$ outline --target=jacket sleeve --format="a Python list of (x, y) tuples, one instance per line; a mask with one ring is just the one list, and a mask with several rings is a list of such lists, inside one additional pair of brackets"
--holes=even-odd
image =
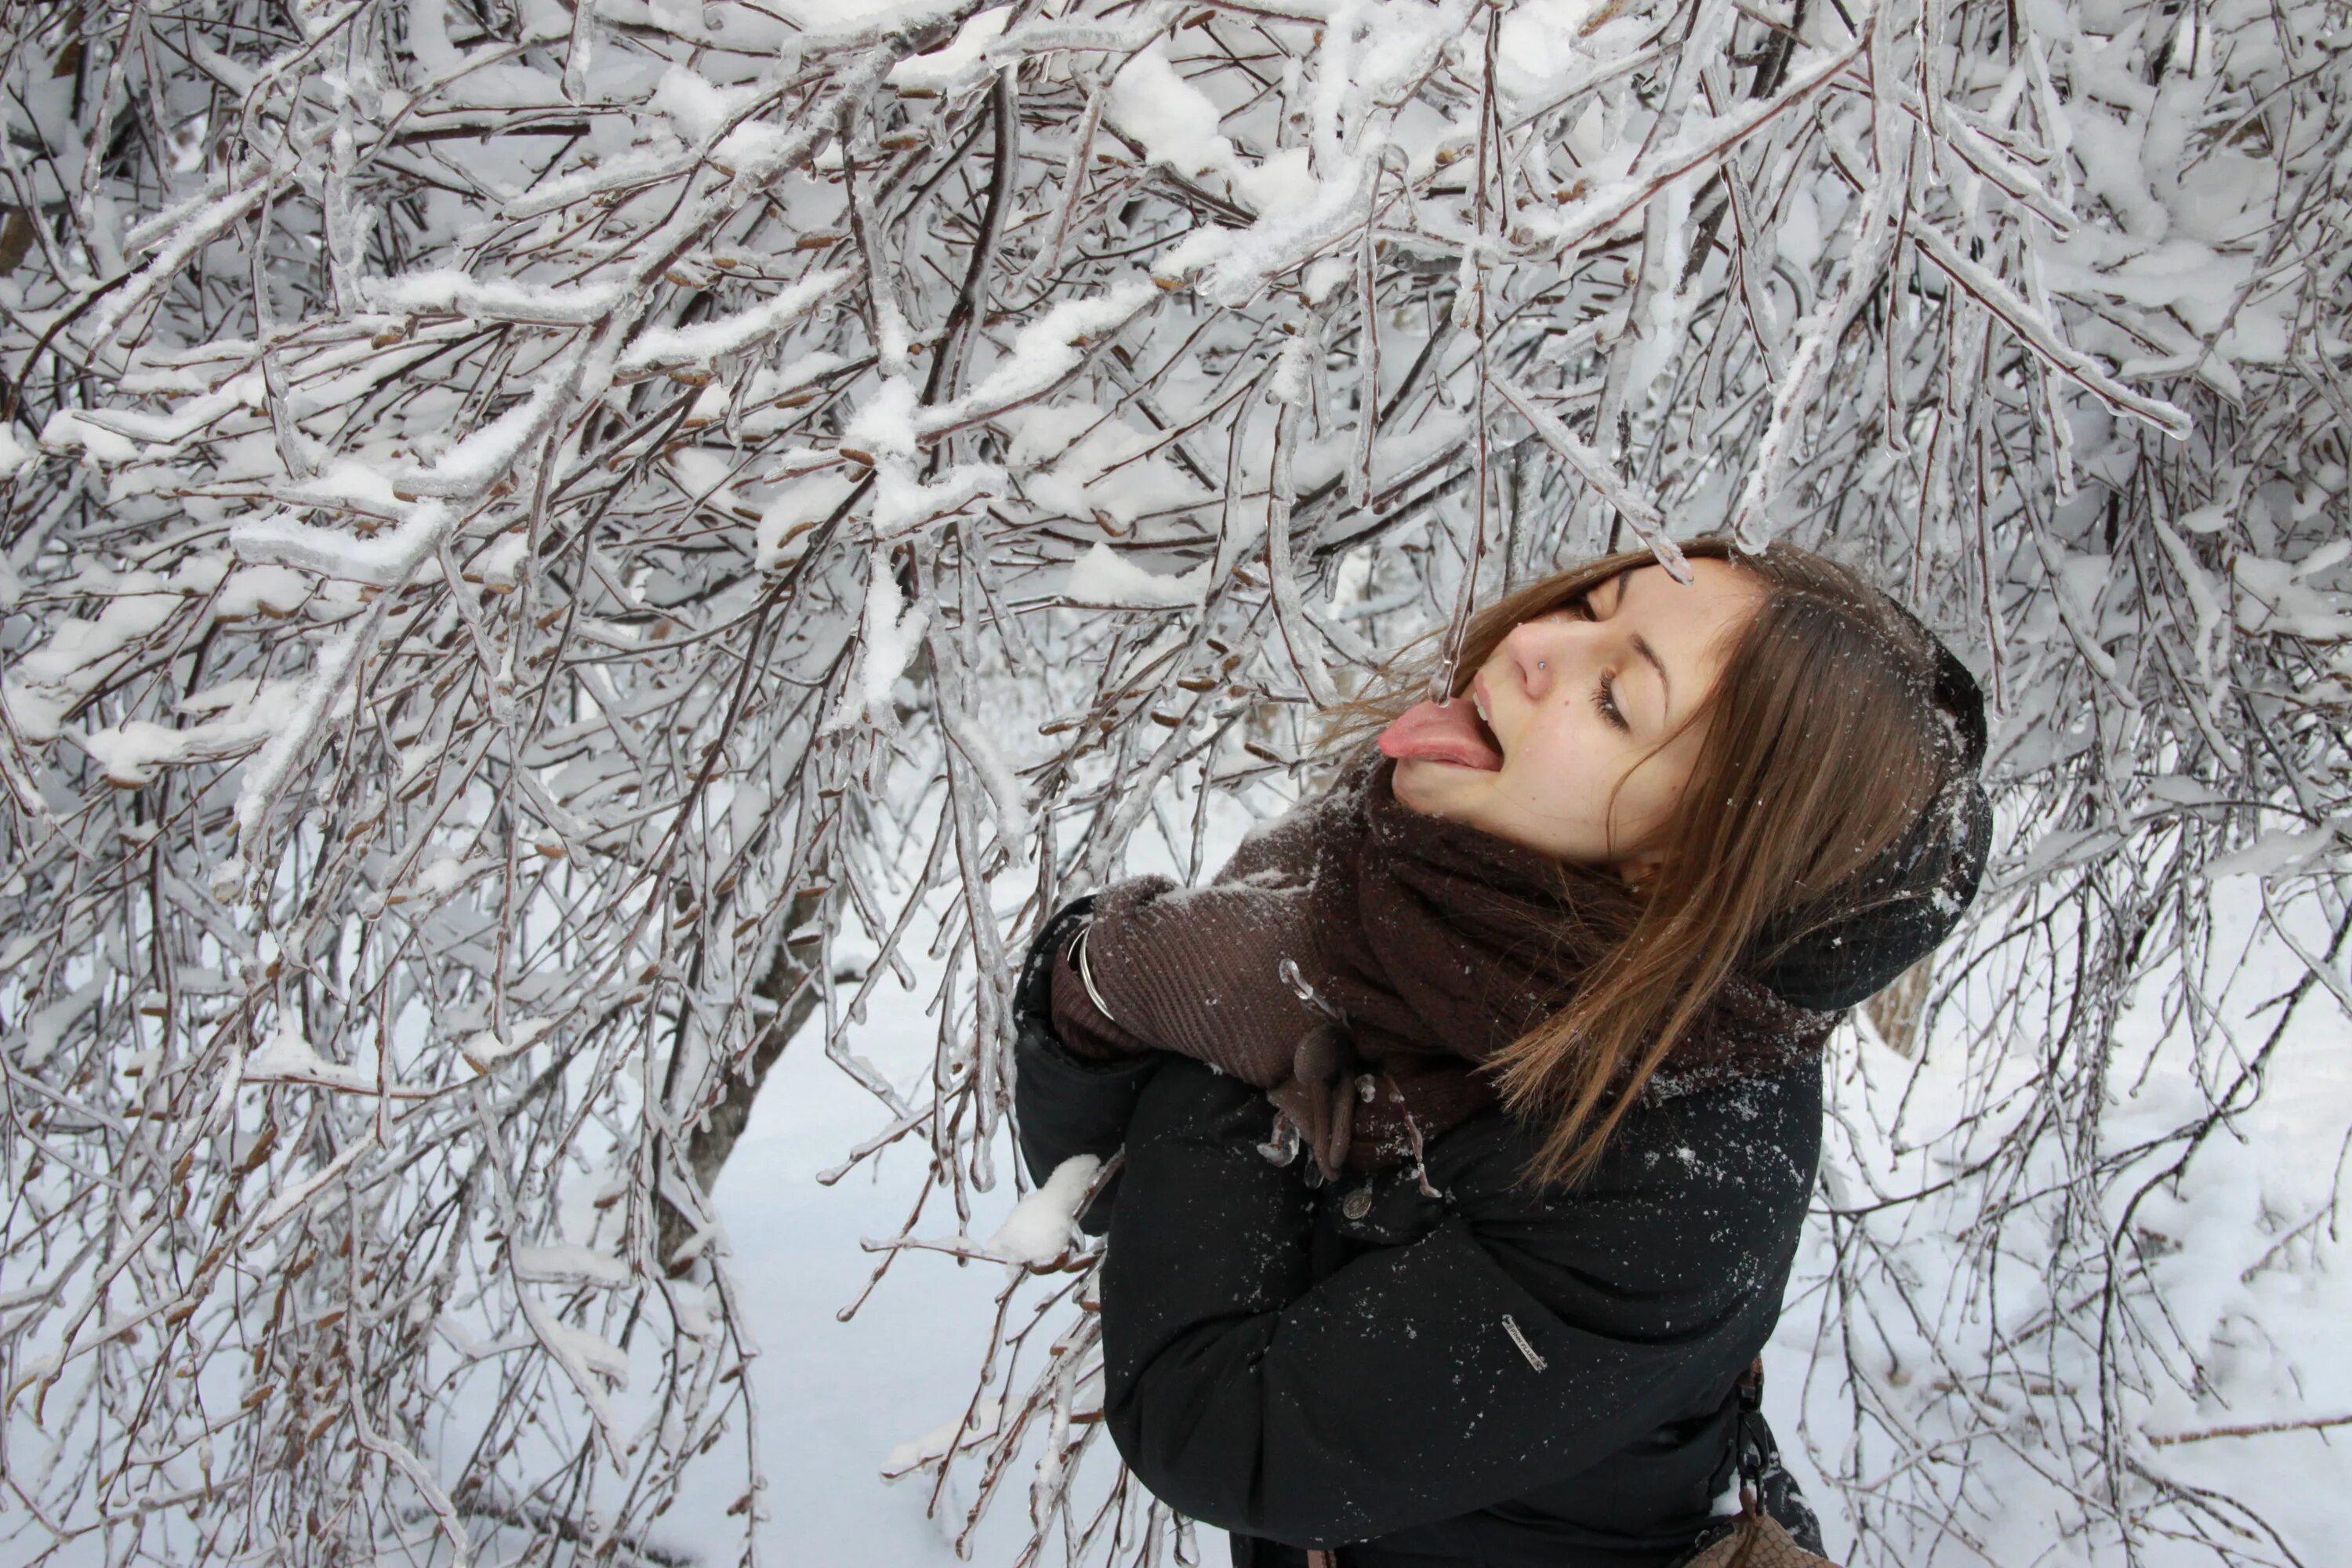
[[(1128, 1143), (1125, 1197), (1112, 1221), (1102, 1289), (1108, 1425), (1123, 1457), (1154, 1494), (1183, 1513), (1226, 1529), (1303, 1547), (1332, 1547), (1475, 1510), (1571, 1477), (1721, 1389), (1723, 1318), (1684, 1301), (1654, 1320), (1685, 1326), (1645, 1338), (1567, 1321), (1530, 1290), (1510, 1266), (1525, 1215), (1483, 1231), (1468, 1215), (1451, 1212), (1404, 1245), (1377, 1247), (1312, 1283), (1307, 1255), (1314, 1203), (1300, 1161), (1277, 1168), (1255, 1149), (1270, 1132), (1270, 1107), (1252, 1089), (1188, 1060), (1175, 1060), (1143, 1089)], [(1738, 1332), (1754, 1332), (1753, 1308), (1741, 1310)]]
[[(1055, 1035), (1051, 1017), (1050, 976), (1054, 956), (1077, 924), (1090, 915), (1093, 900), (1090, 895), (1064, 907), (1048, 922), (1030, 947), (1015, 993), (1015, 1048), (1014, 1119), (1020, 1152), (1032, 1178), (1041, 1185), (1063, 1161), (1081, 1153), (1108, 1160), (1123, 1144), (1139, 1091), (1164, 1058), (1159, 1053), (1109, 1061), (1089, 1060), (1067, 1051)], [(1121, 1175), (1115, 1174), (1079, 1219), (1080, 1228), (1091, 1236), (1103, 1234), (1114, 1211)]]

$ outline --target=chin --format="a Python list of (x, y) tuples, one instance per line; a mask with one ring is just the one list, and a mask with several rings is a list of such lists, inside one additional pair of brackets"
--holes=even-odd
[(1426, 813), (1429, 809), (1423, 788), (1424, 773), (1433, 765), (1419, 759), (1402, 759), (1396, 763), (1391, 774), (1391, 793), (1398, 801), (1412, 809)]
[(1463, 776), (1478, 771), (1425, 759), (1407, 759), (1398, 762), (1392, 776), (1391, 792), (1402, 804), (1422, 814), (1457, 818), (1462, 815), (1458, 794)]

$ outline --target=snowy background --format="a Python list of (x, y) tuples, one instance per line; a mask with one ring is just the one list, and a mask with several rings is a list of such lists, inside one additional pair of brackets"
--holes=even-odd
[(1412, 646), (1442, 665), (1468, 607), (1574, 559), (1721, 529), (1821, 547), (1883, 582), (1960, 649), (1990, 694), (2000, 845), (1966, 936), (1839, 1038), (1831, 1158), (1773, 1366), (1771, 1407), (1856, 1563), (2321, 1563), (2352, 1430), (2340, 1194), (2352, 1128), (2346, 722), (2352, 675), (2352, 11), (2338, 0), (1977, 5), (1965, 0), (1088, 0), (858, 6), (792, 0), (77, 0), (0, 6), (0, 1558), (78, 1563), (829, 1561), (1217, 1559), (1123, 1477), (1101, 1433), (1088, 1255), (1010, 1159), (1006, 985), (1029, 933), (1066, 898), (1127, 873), (1211, 874), (1247, 825), (1318, 785), (1317, 719)]

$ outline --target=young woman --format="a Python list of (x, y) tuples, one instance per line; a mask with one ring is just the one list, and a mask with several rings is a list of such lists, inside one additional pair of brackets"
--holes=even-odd
[(1741, 1381), (1773, 1327), (1819, 1157), (1822, 1046), (1838, 1016), (1933, 949), (1973, 894), (1987, 848), (1981, 700), (1963, 667), (1894, 602), (1825, 559), (1784, 546), (1741, 556), (1713, 537), (1685, 545), (1691, 581), (1677, 582), (1646, 554), (1613, 556), (1524, 589), (1473, 620), (1449, 703), (1424, 702), (1410, 678), (1349, 712), (1342, 740), (1380, 725), (1381, 747), (1349, 751), (1332, 788), (1244, 846), (1210, 889), (1126, 883), (1059, 911), (1034, 945), (1020, 984), (1017, 1108), (1024, 1159), (1040, 1180), (1071, 1154), (1126, 1152), (1122, 1174), (1083, 1220), (1110, 1233), (1102, 1284), (1107, 1421), (1143, 1484), (1179, 1510), (1233, 1531), (1238, 1568), (1303, 1564), (1310, 1549), (1345, 1568), (1662, 1568), (1690, 1550), (1743, 1473), (1802, 1542), (1819, 1540)]

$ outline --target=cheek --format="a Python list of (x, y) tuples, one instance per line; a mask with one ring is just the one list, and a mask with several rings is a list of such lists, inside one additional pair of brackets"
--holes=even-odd
[(1645, 842), (1664, 827), (1672, 811), (1673, 800), (1661, 793), (1647, 776), (1647, 770), (1636, 770), (1617, 797), (1612, 824), (1617, 834), (1633, 842)]
[[(1610, 795), (1623, 777), (1629, 761), (1613, 743), (1613, 735), (1581, 732), (1571, 715), (1562, 713), (1538, 736), (1532, 737), (1508, 760), (1505, 780), (1507, 795), (1527, 816), (1558, 826), (1574, 823), (1579, 831), (1599, 835), (1610, 807)], [(1629, 782), (1617, 807), (1621, 818), (1633, 803), (1639, 777)]]
[(1621, 800), (1626, 816), (1640, 815), (1651, 826), (1661, 826), (1674, 812), (1689, 780), (1694, 757), (1682, 740), (1664, 752), (1635, 764), (1628, 775)]
[(1525, 760), (1529, 774), (1548, 778), (1591, 775), (1601, 752), (1591, 738), (1580, 733), (1576, 715), (1564, 707), (1546, 712), (1543, 722), (1526, 739), (1514, 760)]

